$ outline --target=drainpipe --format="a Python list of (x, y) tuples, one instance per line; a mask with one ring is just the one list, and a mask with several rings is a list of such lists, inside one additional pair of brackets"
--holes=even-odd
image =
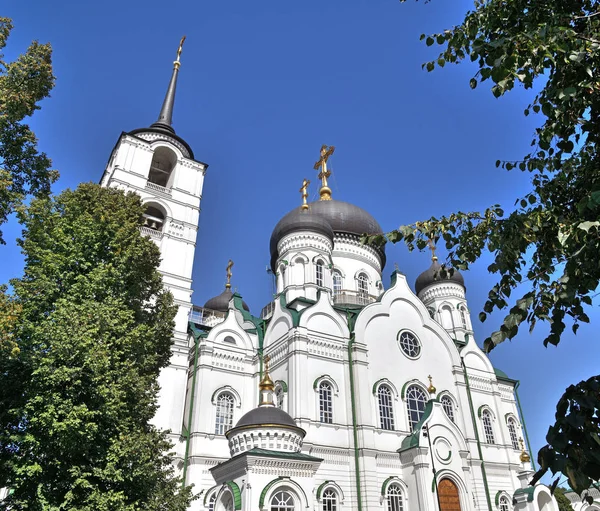
[(463, 368), (469, 404), (470, 410), (479, 456), (481, 463), (481, 468), (488, 509), (489, 511), (493, 511), (491, 500), (487, 478), (480, 440), (478, 430), (477, 423), (475, 416), (471, 393), (469, 381), (467, 372), (463, 357), (461, 357), (461, 363)]
[(192, 385), (190, 399), (186, 437), (186, 445), (184, 459), (182, 487), (185, 487), (189, 457), (190, 442), (191, 436), (194, 401), (196, 385), (199, 348), (199, 339), (194, 334), (192, 336), (195, 342), (194, 368), (193, 370)]
[(533, 470), (537, 470), (534, 459), (534, 454), (532, 450), (529, 438), (524, 416), (521, 405), (518, 392), (518, 388), (520, 384), (520, 381), (517, 381), (515, 385), (514, 390), (518, 407), (520, 418), (523, 425), (527, 446), (529, 450), (530, 455), (530, 459)]
[(359, 459), (358, 438), (358, 434), (356, 412), (355, 391), (353, 367), (353, 357), (352, 352), (355, 342), (355, 336), (353, 330), (351, 327), (351, 311), (346, 310), (348, 325), (351, 331), (348, 347), (349, 372), (350, 380), (351, 405), (354, 446), (355, 468), (358, 511), (362, 511), (362, 504), (361, 485)]

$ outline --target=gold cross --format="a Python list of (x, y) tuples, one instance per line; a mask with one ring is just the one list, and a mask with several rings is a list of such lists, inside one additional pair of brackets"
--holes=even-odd
[(331, 190), (328, 186), (327, 179), (332, 173), (327, 169), (327, 162), (329, 157), (334, 153), (335, 147), (333, 146), (322, 145), (320, 152), (320, 159), (315, 163), (314, 168), (316, 170), (321, 170), (317, 177), (322, 180), (322, 185), (320, 191), (320, 200), (331, 200)]
[(177, 57), (176, 61), (179, 62), (182, 51), (183, 45), (185, 41), (186, 37), (185, 35), (181, 38), (180, 43), (177, 52)]
[(300, 190), (303, 202), (303, 203), (301, 207), (302, 210), (308, 210), (309, 208), (307, 203), (308, 193), (308, 186), (311, 182), (305, 178), (303, 182), (302, 186)]
[(430, 240), (429, 238), (427, 245), (430, 249), (432, 253), (432, 261), (436, 261), (438, 259), (436, 255), (436, 246), (431, 238)]
[(234, 265), (234, 262), (230, 259), (226, 268), (227, 281), (226, 286), (227, 289), (231, 288), (231, 283), (230, 285), (232, 274), (231, 269)]

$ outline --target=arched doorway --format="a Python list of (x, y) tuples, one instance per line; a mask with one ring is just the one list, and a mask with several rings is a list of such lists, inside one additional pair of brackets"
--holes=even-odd
[(438, 485), (438, 495), (441, 511), (461, 511), (460, 501), (458, 488), (452, 480), (445, 478), (440, 481)]

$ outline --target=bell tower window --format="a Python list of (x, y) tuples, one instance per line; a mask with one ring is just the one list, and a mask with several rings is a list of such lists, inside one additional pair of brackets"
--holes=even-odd
[(170, 188), (172, 181), (171, 177), (177, 161), (177, 157), (173, 151), (165, 147), (162, 146), (157, 148), (154, 152), (149, 171), (148, 182), (165, 188)]
[(145, 220), (143, 226), (152, 230), (162, 232), (165, 219), (165, 215), (163, 211), (155, 204), (148, 204), (145, 212), (143, 216)]

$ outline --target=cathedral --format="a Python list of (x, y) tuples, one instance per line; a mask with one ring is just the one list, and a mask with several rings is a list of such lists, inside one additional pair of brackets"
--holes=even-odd
[(493, 366), (474, 339), (464, 277), (458, 271), (443, 273), (433, 250), (432, 264), (412, 284), (397, 268), (384, 274), (386, 249), (360, 244), (361, 234), (382, 232), (376, 219), (360, 207), (332, 197), (327, 162), (335, 147), (323, 146), (315, 166), (320, 181), (319, 200), (308, 204), (307, 181), (302, 184), (300, 205), (283, 216), (272, 229), (269, 249), (271, 270), (276, 277), (275, 298), (260, 311), (250, 311), (240, 295), (231, 290), (232, 262), (228, 262), (226, 288), (203, 305), (193, 304), (191, 279), (198, 229), (203, 183), (207, 167), (171, 125), (182, 50), (180, 46), (158, 120), (151, 126), (121, 133), (101, 179), (101, 185), (138, 193), (146, 206), (144, 232), (162, 251), (161, 273), (178, 306), (170, 364), (160, 375), (159, 408), (154, 423), (170, 432), (181, 476), (200, 495), (189, 508), (194, 511), (558, 511), (556, 502), (545, 485), (528, 486), (533, 473), (522, 412), (516, 392), (519, 382)]

